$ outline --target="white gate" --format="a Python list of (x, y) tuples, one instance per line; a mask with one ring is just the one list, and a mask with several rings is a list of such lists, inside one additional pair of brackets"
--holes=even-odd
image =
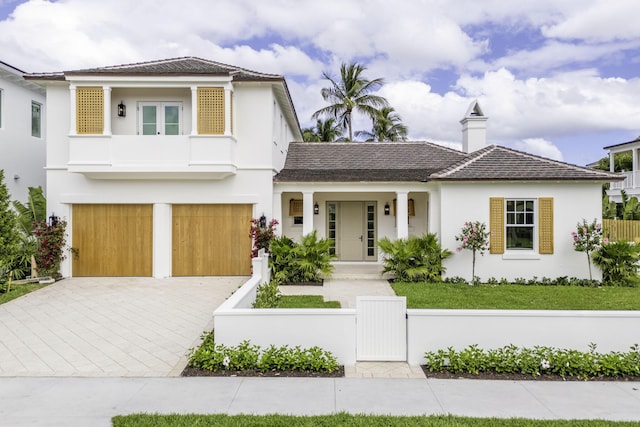
[(406, 361), (407, 352), (406, 319), (406, 297), (373, 296), (357, 297), (357, 344), (356, 355), (358, 361)]

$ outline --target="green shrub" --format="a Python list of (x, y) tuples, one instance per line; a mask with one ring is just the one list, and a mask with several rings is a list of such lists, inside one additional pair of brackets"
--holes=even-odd
[(638, 276), (637, 270), (640, 259), (640, 247), (634, 243), (623, 241), (605, 243), (598, 251), (593, 253), (593, 262), (601, 269), (604, 283), (608, 285), (623, 285), (632, 283)]
[(433, 372), (448, 371), (452, 373), (463, 373), (478, 374), (482, 372), (509, 373), (517, 373), (535, 376), (546, 374), (557, 374), (564, 378), (571, 377), (585, 379), (604, 377), (640, 377), (640, 348), (637, 344), (630, 347), (630, 351), (625, 353), (621, 352), (600, 353), (596, 352), (596, 345), (591, 343), (589, 352), (540, 346), (536, 346), (532, 348), (521, 348), (511, 345), (491, 350), (482, 350), (476, 345), (472, 345), (459, 352), (450, 347), (445, 350), (425, 353), (428, 368)]
[(279, 347), (271, 346), (264, 350), (246, 340), (236, 346), (226, 346), (219, 344), (215, 345), (213, 333), (203, 336), (203, 342), (199, 348), (193, 349), (187, 366), (213, 371), (228, 370), (238, 371), (243, 370), (255, 370), (263, 372), (272, 371), (288, 371), (335, 372), (339, 367), (336, 358), (329, 352), (316, 347), (304, 349), (299, 346), (293, 347), (285, 346)]
[(392, 241), (388, 238), (382, 238), (378, 243), (381, 250), (385, 253), (383, 273), (390, 272), (394, 274), (395, 280), (406, 282), (431, 281), (442, 281), (442, 275), (445, 271), (442, 261), (452, 255), (448, 249), (442, 249), (435, 234), (429, 233), (418, 237), (412, 236), (406, 239), (399, 239)]
[(304, 236), (299, 244), (285, 236), (273, 238), (270, 244), (270, 265), (272, 276), (284, 283), (311, 282), (319, 282), (324, 277), (329, 277), (333, 270), (331, 260), (336, 257), (329, 252), (331, 244), (330, 239), (318, 239), (316, 230)]
[(277, 308), (281, 298), (281, 293), (279, 289), (279, 280), (274, 278), (270, 282), (259, 285), (257, 289), (256, 299), (253, 304), (253, 308)]

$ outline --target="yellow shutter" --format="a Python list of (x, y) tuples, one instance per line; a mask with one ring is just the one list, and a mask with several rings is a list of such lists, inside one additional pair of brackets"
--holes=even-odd
[(538, 203), (538, 210), (539, 246), (539, 254), (554, 254), (554, 238), (553, 227), (554, 223), (553, 212), (553, 198), (549, 197), (550, 198), (539, 198)]
[(102, 87), (78, 87), (76, 90), (76, 134), (103, 134), (104, 124), (104, 92)]
[(301, 199), (290, 199), (289, 210), (289, 216), (303, 216), (303, 200)]
[(224, 89), (219, 87), (213, 88), (204, 88), (200, 87), (197, 91), (197, 104), (198, 108), (197, 117), (197, 122), (198, 134), (206, 135), (207, 134), (224, 134), (225, 130), (224, 93)]
[[(410, 198), (408, 201), (407, 208), (408, 212), (408, 216), (415, 216), (415, 204), (414, 199)], [(396, 203), (397, 199), (393, 199), (393, 215), (396, 216)]]
[(490, 201), (490, 254), (500, 254), (504, 253), (505, 228), (504, 217), (504, 198), (492, 197)]

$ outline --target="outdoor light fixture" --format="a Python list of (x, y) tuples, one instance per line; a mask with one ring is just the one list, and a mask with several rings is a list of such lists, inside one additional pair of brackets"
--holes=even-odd
[(53, 227), (55, 227), (58, 223), (59, 219), (52, 211), (52, 215), (49, 218), (49, 225)]
[(318, 215), (319, 213), (319, 206), (317, 202), (314, 205), (314, 215)]
[(266, 228), (267, 222), (267, 220), (264, 214), (259, 218), (259, 227), (262, 228)]
[(117, 106), (117, 113), (118, 117), (125, 117), (126, 115), (126, 105), (125, 105), (122, 100)]
[(387, 202), (384, 207), (384, 215), (388, 216), (389, 214), (390, 216), (390, 207), (388, 202)]

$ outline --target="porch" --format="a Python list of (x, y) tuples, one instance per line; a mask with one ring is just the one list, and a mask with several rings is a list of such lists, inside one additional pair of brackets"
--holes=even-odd
[[(640, 162), (639, 158), (640, 142), (640, 136), (634, 140), (620, 144), (605, 147), (603, 148), (609, 150), (609, 168), (611, 172), (615, 172), (616, 168), (624, 178), (623, 180), (611, 182), (610, 187), (607, 193), (612, 201), (618, 203), (622, 202), (621, 193), (623, 189), (628, 196), (633, 196), (640, 197)], [(626, 157), (626, 161), (621, 161), (622, 156)]]

